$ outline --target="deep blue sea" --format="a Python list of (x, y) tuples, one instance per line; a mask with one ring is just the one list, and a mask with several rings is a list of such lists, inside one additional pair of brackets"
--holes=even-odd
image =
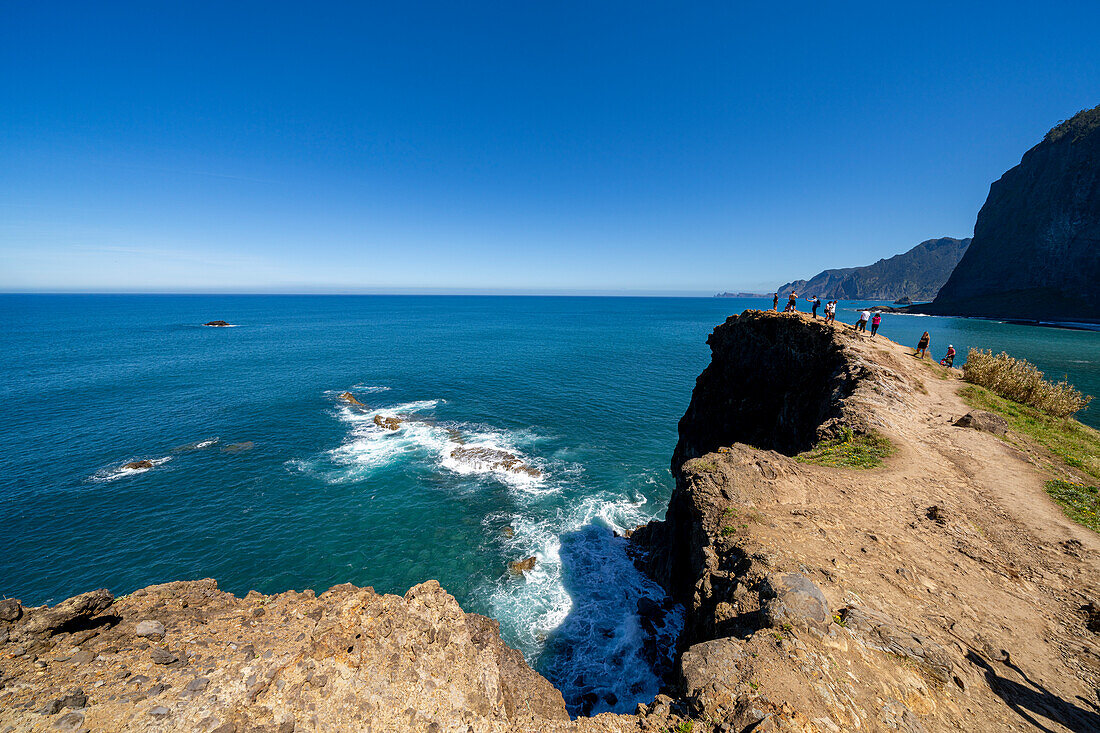
[[(344, 581), (398, 594), (424, 579), (437, 578), (465, 607), (500, 620), (503, 636), (561, 688), (575, 712), (585, 694), (593, 710), (631, 710), (658, 690), (652, 661), (672, 648), (681, 618), (674, 609), (656, 632), (646, 630), (636, 610), (642, 597), (662, 601), (661, 590), (634, 570), (614, 532), (662, 515), (672, 487), (668, 464), (695, 378), (710, 360), (705, 336), (728, 315), (771, 302), (712, 298), (333, 296), (1, 295), (0, 496), (5, 520), (0, 565), (0, 593), (37, 605), (104, 585), (118, 594), (168, 580), (213, 577), (231, 593), (327, 587)], [(881, 334), (910, 345), (927, 328), (937, 359), (951, 342), (963, 357), (970, 346), (1007, 350), (1100, 395), (1100, 333), (947, 318), (885, 315)], [(534, 478), (450, 455), (460, 445), (507, 451), (542, 473)], [(534, 555), (539, 562), (528, 576), (509, 574), (507, 562)], [(374, 425), (374, 415), (414, 417), (395, 432)], [(346, 390), (368, 406), (357, 411), (337, 399)], [(155, 463), (150, 470), (123, 470), (122, 465), (143, 458)], [(852, 322), (856, 304), (842, 304), (838, 320)], [(212, 318), (230, 321), (234, 328), (203, 327)], [(1081, 415), (1095, 427), (1100, 409)]]

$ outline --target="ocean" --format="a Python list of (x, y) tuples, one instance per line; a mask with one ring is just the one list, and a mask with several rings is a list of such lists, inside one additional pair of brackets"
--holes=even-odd
[[(0, 559), (0, 594), (41, 605), (105, 585), (118, 595), (152, 583), (211, 577), (233, 594), (327, 587), (347, 582), (397, 594), (424, 580), (436, 578), (467, 609), (498, 619), (503, 637), (562, 690), (572, 712), (630, 711), (657, 692), (682, 622), (682, 610), (673, 607), (656, 624), (639, 613), (639, 604), (667, 604), (660, 588), (633, 569), (618, 533), (662, 515), (673, 485), (668, 463), (695, 378), (710, 360), (705, 337), (726, 316), (770, 301), (709, 298), (389, 296), (1, 295), (0, 310), (7, 325), (0, 342), (5, 377), (0, 387), (0, 495), (7, 524)], [(1093, 394), (1100, 394), (1100, 333), (973, 320), (886, 314), (880, 333), (910, 346), (928, 329), (937, 360), (951, 342), (964, 358), (968, 346), (1006, 350)], [(509, 572), (508, 563), (534, 556), (535, 568), (525, 576)], [(378, 426), (374, 416), (404, 418), (397, 431)], [(842, 303), (838, 320), (852, 322), (859, 303)], [(493, 465), (506, 453), (529, 472)], [(123, 464), (148, 459), (153, 468), (126, 470)], [(366, 405), (360, 409), (339, 398), (346, 390)], [(231, 329), (201, 326), (214, 318), (231, 322)], [(1082, 419), (1100, 426), (1100, 404)]]

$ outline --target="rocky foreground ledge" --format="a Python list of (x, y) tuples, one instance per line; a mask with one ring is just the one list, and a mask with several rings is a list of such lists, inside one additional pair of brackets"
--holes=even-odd
[[(153, 586), (117, 599), (100, 589), (47, 608), (24, 608), (14, 601), (0, 601), (0, 731), (320, 731), (661, 731), (1077, 731), (1099, 731), (1100, 538), (1064, 517), (1042, 492), (1050, 457), (981, 429), (981, 419), (955, 425), (965, 412), (954, 374), (915, 359), (901, 346), (802, 316), (749, 311), (720, 325), (711, 336), (712, 363), (698, 379), (671, 465), (677, 484), (665, 519), (634, 532), (635, 559), (687, 609), (681, 658), (665, 692), (633, 714), (569, 720), (561, 694), (500, 640), (496, 622), (464, 611), (432, 580), (400, 597), (344, 585), (326, 591), (233, 597), (208, 580)], [(896, 451), (881, 467), (861, 470), (823, 467), (797, 460), (798, 453), (822, 441), (871, 434), (890, 440)]]

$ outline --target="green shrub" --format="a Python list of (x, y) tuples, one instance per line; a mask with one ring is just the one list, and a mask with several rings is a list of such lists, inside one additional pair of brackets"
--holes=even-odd
[(823, 441), (810, 450), (796, 456), (796, 461), (831, 467), (854, 468), (873, 468), (881, 465), (884, 459), (894, 451), (893, 446), (887, 438), (873, 433), (854, 435), (851, 430), (845, 430), (840, 438)]
[(1043, 372), (1026, 360), (1014, 358), (1003, 352), (995, 356), (988, 350), (970, 349), (963, 370), (964, 380), (985, 387), (1005, 398), (1034, 407), (1054, 416), (1063, 418), (1072, 416), (1087, 406), (1093, 397), (1083, 394), (1066, 381), (1054, 383), (1044, 380)]

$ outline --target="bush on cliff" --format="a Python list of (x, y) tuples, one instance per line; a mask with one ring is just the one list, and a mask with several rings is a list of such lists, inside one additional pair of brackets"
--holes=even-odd
[(1053, 416), (1064, 418), (1073, 416), (1088, 405), (1092, 398), (1083, 394), (1066, 381), (1056, 383), (1044, 380), (1043, 372), (1026, 360), (1014, 358), (1003, 352), (995, 356), (988, 350), (970, 349), (963, 370), (964, 380), (985, 387), (1005, 398), (1034, 407)]

